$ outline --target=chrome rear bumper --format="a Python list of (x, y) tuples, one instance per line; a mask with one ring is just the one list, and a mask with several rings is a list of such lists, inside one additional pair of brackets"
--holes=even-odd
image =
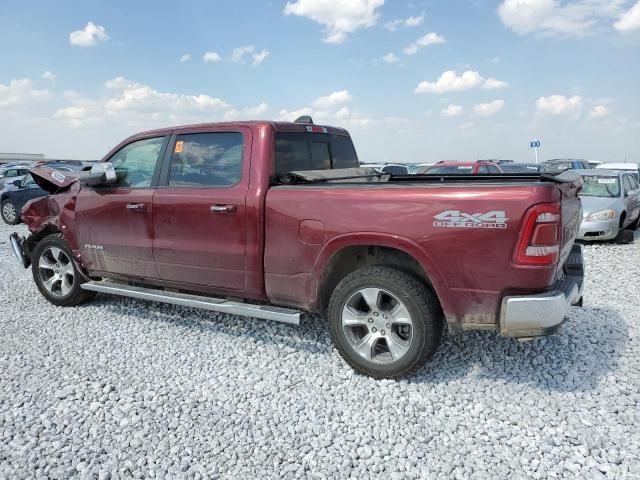
[(564, 267), (564, 278), (552, 285), (548, 291), (538, 294), (518, 296), (507, 296), (503, 298), (500, 317), (500, 331), (502, 335), (510, 337), (532, 337), (553, 334), (562, 324), (571, 306), (578, 304), (582, 296), (584, 271), (582, 251), (580, 246), (576, 245)]

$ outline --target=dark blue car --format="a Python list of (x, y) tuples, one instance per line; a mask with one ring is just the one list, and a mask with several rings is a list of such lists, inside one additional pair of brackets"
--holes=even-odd
[[(7, 182), (0, 194), (0, 211), (3, 221), (8, 224), (13, 225), (20, 223), (22, 209), (26, 203), (35, 198), (47, 196), (49, 193), (37, 185), (30, 173), (26, 173), (22, 178)], [(69, 171), (75, 171), (72, 167), (55, 167), (56, 170)]]

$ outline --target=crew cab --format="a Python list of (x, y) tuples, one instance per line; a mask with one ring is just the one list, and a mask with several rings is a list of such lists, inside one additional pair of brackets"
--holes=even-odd
[(553, 333), (561, 325), (570, 306), (581, 301), (583, 266), (581, 250), (574, 242), (582, 216), (578, 196), (582, 177), (570, 173), (555, 177), (535, 174), (509, 178), (499, 175), (395, 175), (361, 167), (347, 130), (313, 124), (309, 117), (293, 123), (264, 121), (217, 123), (161, 129), (137, 134), (119, 144), (89, 173), (60, 173), (42, 166), (31, 170), (37, 182), (53, 195), (27, 203), (21, 214), (30, 231), (29, 237), (10, 236), (14, 251), (25, 268), (31, 267), (35, 283), (45, 299), (58, 306), (78, 305), (100, 292), (298, 324), (304, 311), (325, 312), (337, 350), (354, 369), (377, 378), (393, 378), (413, 373), (431, 357), (440, 343), (443, 328), (496, 330), (508, 337), (528, 338)]

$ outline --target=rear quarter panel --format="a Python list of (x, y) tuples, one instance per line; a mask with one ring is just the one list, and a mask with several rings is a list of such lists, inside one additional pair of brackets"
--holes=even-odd
[[(506, 292), (535, 292), (543, 290), (553, 282), (557, 268), (529, 268), (513, 265), (512, 258), (525, 211), (534, 204), (561, 200), (561, 192), (553, 183), (495, 184), (401, 185), (363, 185), (283, 186), (270, 189), (267, 195), (266, 208), (265, 280), (267, 294), (272, 301), (316, 309), (318, 288), (325, 267), (333, 255), (342, 248), (352, 245), (379, 245), (397, 248), (410, 254), (419, 262), (431, 281), (449, 321), (453, 323), (494, 324), (501, 298)], [(434, 226), (435, 216), (450, 210), (473, 214), (503, 211), (507, 217), (506, 228), (455, 228)]]

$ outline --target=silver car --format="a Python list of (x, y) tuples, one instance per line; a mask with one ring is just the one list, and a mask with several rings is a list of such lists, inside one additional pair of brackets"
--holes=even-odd
[(583, 218), (580, 228), (578, 238), (585, 241), (598, 240), (610, 240), (621, 238), (623, 229), (636, 230), (640, 225), (640, 187), (633, 175), (619, 171), (599, 169), (586, 170), (575, 170), (583, 176), (584, 183), (580, 196), (582, 202)]

